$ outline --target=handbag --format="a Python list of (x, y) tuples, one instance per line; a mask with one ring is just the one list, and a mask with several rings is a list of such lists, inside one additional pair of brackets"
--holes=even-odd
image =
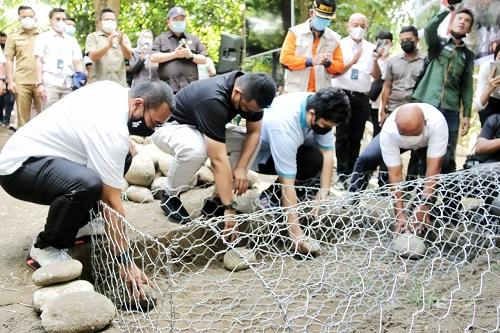
[(382, 90), (384, 84), (384, 80), (380, 79), (378, 80), (374, 80), (371, 84), (370, 91), (369, 89), (368, 96), (371, 101), (376, 101)]

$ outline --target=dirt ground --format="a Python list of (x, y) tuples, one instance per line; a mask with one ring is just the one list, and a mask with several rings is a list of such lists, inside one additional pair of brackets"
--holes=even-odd
[[(11, 197), (0, 187), (0, 332), (22, 333), (45, 332), (41, 326), (41, 321), (31, 306), (33, 292), (36, 288), (31, 281), (32, 270), (25, 265), (25, 258), (33, 237), (43, 226), (48, 207), (22, 202)], [(137, 226), (148, 233), (160, 235), (175, 229), (175, 224), (166, 223), (157, 202), (145, 205), (126, 203), (126, 210), (130, 221), (139, 221)], [(500, 273), (500, 263), (497, 250), (495, 258), (491, 258), (491, 262), (479, 262), (477, 268), (472, 268), (459, 278), (461, 285), (464, 289), (471, 288), (477, 288), (478, 279), (483, 278), (477, 274), (486, 270), (491, 263), (491, 270), (497, 277)], [(384, 319), (385, 332), (407, 332), (408, 324), (402, 326), (396, 318), (408, 315), (408, 304), (398, 307), (386, 309), (391, 312)], [(500, 300), (500, 290), (497, 283), (491, 280), (493, 276), (489, 273), (485, 277), (485, 291), (489, 299)], [(426, 323), (427, 319), (417, 316), (416, 321), (419, 328), (418, 332), (434, 332), (438, 329), (433, 322)], [(374, 332), (379, 322), (378, 314), (371, 318), (366, 318), (368, 326), (354, 328), (354, 331), (365, 332)], [(488, 325), (494, 325), (498, 318), (497, 309), (490, 307), (485, 314), (485, 318), (478, 318), (478, 321), (486, 321)], [(451, 309), (458, 315), (469, 312), (471, 304), (465, 299), (459, 302)], [(12, 133), (8, 129), (0, 128), (0, 148)], [(441, 327), (442, 332), (455, 332)], [(147, 212), (147, 222), (144, 218), (144, 212)], [(200, 198), (207, 193), (200, 193)]]

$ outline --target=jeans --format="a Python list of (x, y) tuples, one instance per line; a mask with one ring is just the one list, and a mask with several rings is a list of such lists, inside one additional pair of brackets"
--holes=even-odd
[(448, 143), (447, 150), (442, 166), (442, 172), (443, 174), (455, 172), (456, 170), (456, 166), (455, 155), (458, 138), (460, 123), (460, 115), (458, 111), (449, 110), (440, 108), (440, 110), (444, 116), (447, 122), (449, 135), (448, 139)]
[(73, 246), (78, 229), (89, 222), (89, 212), (100, 198), (103, 184), (97, 173), (87, 167), (62, 158), (52, 157), (29, 158), (17, 171), (10, 175), (0, 176), (0, 184), (9, 195), (21, 200), (50, 206), (44, 230), (38, 234), (36, 244), (38, 248), (52, 247), (61, 249)]
[(381, 126), (379, 124), (378, 118), (379, 110), (377, 109), (372, 108), (371, 111), (371, 113), (370, 120), (373, 126), (373, 138), (379, 134), (381, 130)]
[(347, 95), (349, 99), (351, 110), (351, 115), (348, 121), (336, 127), (336, 140), (335, 144), (337, 163), (337, 176), (340, 181), (344, 181), (347, 175), (352, 173), (356, 159), (359, 155), (361, 140), (363, 136), (366, 121), (370, 118), (371, 109), (368, 96), (360, 94), (348, 94)]
[(11, 114), (14, 106), (15, 100), (15, 95), (7, 91), (2, 95), (0, 95), (0, 122), (1, 122), (6, 125), (9, 125), (10, 123)]

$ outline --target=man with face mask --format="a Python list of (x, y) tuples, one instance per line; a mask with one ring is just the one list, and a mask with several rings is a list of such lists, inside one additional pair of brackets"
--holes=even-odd
[(152, 54), (150, 58), (150, 62), (159, 64), (158, 70), (159, 78), (170, 85), (175, 93), (190, 83), (194, 81), (198, 80), (198, 64), (206, 64), (206, 60), (207, 52), (205, 47), (201, 42), (198, 37), (190, 33), (186, 32), (186, 11), (181, 7), (176, 6), (170, 9), (167, 16), (167, 22), (169, 31), (163, 33), (155, 39), (152, 50)]
[[(0, 184), (5, 191), (17, 199), (50, 206), (44, 230), (38, 234), (28, 254), (41, 267), (70, 259), (67, 249), (73, 246), (78, 230), (90, 221), (89, 210), (96, 207), (97, 200), (101, 200), (123, 217), (124, 210), (121, 200), (121, 191), (125, 166), (125, 159), (129, 150), (127, 120), (144, 118), (148, 127), (153, 128), (167, 120), (175, 106), (174, 96), (170, 88), (164, 82), (144, 83), (130, 90), (110, 81), (102, 81), (82, 88), (68, 95), (20, 129), (8, 141), (0, 154)], [(119, 266), (124, 283), (135, 295), (144, 297), (141, 286), (147, 279), (143, 272), (132, 261), (127, 238), (124, 231), (123, 221), (114, 214), (104, 214), (105, 226), (114, 260)]]
[(376, 48), (374, 44), (369, 42), (364, 39), (368, 26), (368, 22), (366, 16), (359, 13), (355, 13), (350, 16), (348, 24), (349, 36), (341, 39), (340, 43), (344, 60), (344, 69), (342, 74), (331, 80), (333, 86), (344, 90), (348, 96), (351, 108), (351, 116), (349, 121), (337, 127), (336, 132), (336, 141), (337, 173), (338, 178), (336, 186), (341, 189), (347, 189), (347, 178), (352, 173), (355, 161), (359, 154), (361, 141), (364, 131), (366, 121), (370, 118), (371, 108), (369, 101), (368, 93), (370, 89), (372, 77), (376, 80), (381, 78), (379, 65), (377, 61), (382, 52), (375, 52)]
[[(264, 74), (245, 74), (238, 70), (218, 76), (193, 82), (179, 91), (176, 97), (176, 107), (172, 115), (172, 120), (156, 131), (151, 139), (161, 150), (174, 156), (167, 173), (167, 183), (161, 207), (168, 218), (173, 222), (184, 223), (189, 222), (189, 215), (183, 206), (179, 194), (189, 189), (189, 183), (193, 176), (209, 157), (213, 168), (216, 188), (226, 215), (235, 214), (236, 210), (233, 193), (240, 195), (246, 192), (248, 186), (247, 173), (259, 143), (262, 114), (262, 109), (270, 105), (276, 93), (276, 88), (271, 76)], [(226, 131), (226, 126), (237, 114), (246, 120), (246, 133), (230, 126)], [(228, 157), (232, 152), (232, 146), (238, 146), (239, 158)], [(235, 224), (230, 217), (225, 223), (228, 230)]]
[(127, 88), (125, 59), (130, 59), (132, 55), (132, 50), (130, 41), (127, 35), (117, 30), (117, 23), (115, 14), (110, 8), (105, 8), (100, 12), (99, 19), (100, 29), (88, 35), (86, 39), (86, 43), (85, 52), (93, 62), (93, 76), (92, 81), (109, 80), (116, 82)]
[(76, 32), (76, 22), (74, 18), (70, 17), (66, 17), (65, 23), (65, 27), (64, 29), (65, 33), (66, 33), (71, 36), (74, 36)]
[[(378, 167), (383, 162), (387, 165), (389, 177), (389, 183), (395, 184), (403, 181), (401, 154), (408, 150), (415, 151), (426, 163), (425, 177), (432, 177), (440, 173), (447, 147), (448, 139), (448, 128), (446, 120), (439, 110), (431, 105), (423, 103), (409, 103), (399, 107), (387, 117), (380, 134), (373, 139), (356, 161), (349, 189), (350, 193), (365, 189), (368, 183), (367, 175)], [(396, 201), (394, 205), (396, 221), (396, 233), (406, 231), (407, 221), (401, 190), (395, 191)], [(436, 187), (435, 180), (425, 180), (423, 194), (429, 201)], [(428, 223), (427, 213), (430, 207), (426, 204), (422, 204), (419, 208), (419, 222)]]
[[(334, 146), (334, 137), (332, 128), (346, 121), (350, 111), (348, 99), (345, 93), (341, 90), (329, 87), (322, 89), (315, 93), (299, 92), (284, 94), (276, 98), (270, 108), (265, 111), (262, 123), (261, 146), (254, 163), (252, 169), (260, 173), (278, 175), (278, 180), (260, 194), (259, 205), (262, 209), (267, 209), (280, 206), (284, 208), (295, 206), (298, 202), (310, 199), (325, 200), (329, 192), (333, 170)], [(318, 242), (303, 233), (296, 213), (289, 213), (287, 219), (289, 235), (293, 243), (292, 252), (306, 254), (317, 254), (320, 250)], [(294, 186), (320, 187), (319, 192), (313, 191), (296, 190)]]
[(281, 49), (280, 61), (285, 67), (285, 83), (284, 90), (287, 92), (313, 92), (326, 87), (331, 87), (331, 76), (342, 72), (344, 66), (342, 58), (342, 54), (339, 44), (340, 35), (328, 28), (335, 15), (336, 4), (334, 0), (314, 0), (310, 19), (303, 23), (290, 28)]
[(51, 25), (51, 29), (38, 35), (35, 42), (34, 53), (36, 61), (36, 67), (35, 67), (37, 79), (36, 85), (37, 96), (42, 100), (42, 110), (46, 109), (72, 91), (72, 76), (77, 72), (83, 73), (82, 56), (82, 51), (75, 38), (65, 33), (66, 21), (66, 15), (64, 9), (60, 8), (53, 8), (49, 13), (49, 17)]
[[(27, 6), (20, 6), (18, 9), (19, 20), (21, 24), (21, 29), (17, 32), (10, 34), (7, 38), (4, 52), (6, 57), (6, 70), (7, 88), (11, 93), (16, 95), (18, 129), (30, 120), (31, 109), (33, 102), (37, 112), (41, 112), (41, 102), (36, 96), (36, 80), (34, 48), (36, 38), (38, 34), (36, 27), (35, 13), (31, 7)], [(14, 61), (15, 63), (15, 72), (14, 69)]]
[[(439, 25), (454, 8), (450, 5), (434, 17), (425, 29), (425, 37), (428, 47), (428, 57), (430, 61), (422, 78), (414, 92), (413, 97), (418, 101), (430, 104), (439, 109), (447, 120), (449, 132), (448, 158), (449, 164), (443, 165), (443, 173), (454, 172), (456, 169), (455, 154), (460, 128), (462, 136), (468, 134), (472, 104), (474, 56), (473, 52), (469, 50), (462, 39), (471, 31), (474, 21), (474, 17), (472, 11), (468, 9), (461, 9), (456, 13), (451, 22), (451, 33), (446, 39), (442, 39), (437, 32)], [(450, 3), (457, 3), (457, 0), (450, 1)]]

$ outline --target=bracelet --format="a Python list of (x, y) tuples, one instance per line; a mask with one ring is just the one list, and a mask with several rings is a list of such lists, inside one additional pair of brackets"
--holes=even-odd
[(115, 260), (120, 264), (125, 264), (132, 260), (132, 253), (129, 249), (116, 256), (115, 255)]

